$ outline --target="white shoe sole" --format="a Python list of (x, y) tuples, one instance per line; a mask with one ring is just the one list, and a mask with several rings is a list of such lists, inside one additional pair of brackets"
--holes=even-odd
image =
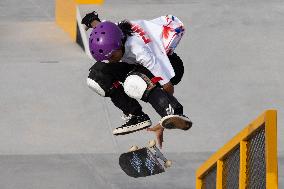
[(113, 135), (123, 135), (138, 131), (146, 128), (150, 127), (152, 124), (150, 120), (142, 122), (137, 125), (133, 126), (129, 126), (121, 128), (117, 128), (113, 130)]
[(176, 129), (187, 130), (191, 128), (192, 124), (192, 123), (189, 119), (189, 118), (183, 116), (177, 115), (169, 115), (164, 117), (160, 120), (160, 124), (163, 128), (170, 129)]

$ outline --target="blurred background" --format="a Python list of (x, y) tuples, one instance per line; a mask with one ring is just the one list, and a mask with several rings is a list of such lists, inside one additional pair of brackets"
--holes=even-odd
[[(188, 131), (165, 131), (163, 153), (175, 163), (166, 173), (148, 178), (136, 179), (130, 178), (121, 171), (118, 162), (118, 156), (133, 145), (144, 146), (148, 140), (155, 138), (154, 134), (143, 131), (123, 136), (116, 137), (112, 135), (112, 130), (124, 122), (120, 117), (123, 113), (114, 107), (108, 98), (102, 98), (89, 89), (86, 84), (89, 69), (94, 63), (68, 33), (55, 22), (56, 2), (51, 0), (1, 0), (0, 5), (0, 174), (0, 188), (6, 189), (55, 188), (61, 189), (86, 188), (138, 188), (195, 188), (195, 171), (201, 164), (265, 110), (278, 109), (278, 156), (279, 188), (284, 188), (284, 108), (284, 66), (282, 62), (284, 58), (284, 2), (279, 0), (266, 1), (262, 0), (232, 0), (228, 1), (192, 0), (143, 0), (106, 0), (100, 5), (79, 5), (76, 9), (77, 17), (82, 17), (87, 13), (94, 10), (98, 12), (101, 19), (116, 21), (123, 20), (152, 19), (163, 15), (172, 14), (181, 19), (185, 25), (186, 33), (176, 50), (184, 62), (185, 72), (182, 82), (175, 88), (175, 95), (183, 105), (185, 112), (193, 121), (193, 128)], [(153, 123), (158, 122), (159, 117), (149, 105), (141, 102), (146, 113), (151, 115)], [(86, 37), (89, 33), (80, 33)]]

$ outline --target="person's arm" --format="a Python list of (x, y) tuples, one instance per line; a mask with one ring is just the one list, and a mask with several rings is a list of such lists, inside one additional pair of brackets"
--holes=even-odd
[(171, 82), (169, 82), (167, 83), (163, 85), (162, 84), (163, 90), (164, 90), (168, 93), (172, 95), (174, 94), (174, 87)]
[(151, 131), (155, 133), (159, 147), (162, 149), (162, 144), (164, 140), (163, 141), (163, 136), (164, 128), (159, 124), (157, 124), (157, 125), (151, 128), (147, 128), (147, 131)]
[(85, 26), (85, 28), (86, 32), (89, 28), (93, 28), (102, 21), (100, 19), (98, 16), (98, 13), (95, 11), (92, 12), (85, 15), (81, 22), (81, 24), (84, 24)]

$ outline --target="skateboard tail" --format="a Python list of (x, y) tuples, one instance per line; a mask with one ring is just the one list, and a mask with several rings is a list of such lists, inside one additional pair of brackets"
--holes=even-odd
[(129, 162), (122, 154), (119, 159), (119, 164), (122, 170), (129, 176), (134, 178), (138, 178), (139, 176), (136, 171), (133, 170), (135, 169), (129, 168)]

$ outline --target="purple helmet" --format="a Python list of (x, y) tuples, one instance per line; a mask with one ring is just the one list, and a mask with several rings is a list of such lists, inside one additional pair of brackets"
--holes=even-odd
[(103, 22), (102, 22), (95, 27), (92, 31), (90, 35), (89, 41), (89, 45), (90, 51), (93, 57), (98, 61), (108, 60), (108, 59), (113, 51), (118, 49), (121, 47), (122, 43), (123, 36), (124, 36), (120, 28), (114, 23), (107, 21)]

